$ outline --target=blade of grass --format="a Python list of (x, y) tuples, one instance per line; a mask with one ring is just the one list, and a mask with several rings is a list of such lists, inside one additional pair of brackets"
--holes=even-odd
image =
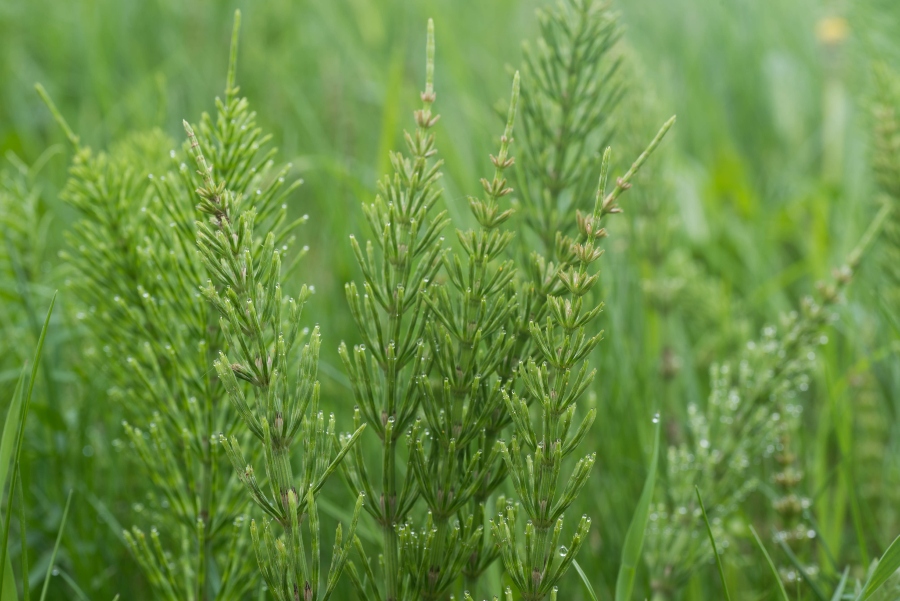
[[(4, 489), (13, 452), (21, 409), (22, 392), (24, 387), (25, 370), (23, 369), (18, 380), (7, 414), (0, 443), (0, 493)], [(4, 545), (0, 552), (2, 569), (0, 576), (0, 601), (18, 601), (18, 594), (15, 584), (11, 562)], [(12, 508), (8, 505), (8, 509)]]
[[(17, 433), (13, 456), (13, 466), (10, 484), (7, 494), (7, 513), (4, 519), (3, 531), (0, 537), (0, 565), (5, 565), (0, 574), (0, 589), (3, 595), (2, 601), (7, 601), (7, 591), (12, 590), (15, 596), (10, 598), (14, 599), (18, 598), (14, 583), (10, 590), (7, 583), (9, 579), (7, 575), (12, 573), (11, 566), (7, 570), (6, 565), (9, 561), (7, 550), (9, 534), (10, 519), (12, 511), (12, 499), (17, 481), (19, 461), (24, 438), (25, 425), (30, 401), (36, 378), (42, 350), (56, 298), (55, 293), (49, 307), (33, 358), (27, 392), (24, 397), (19, 396), (20, 409), (18, 414)], [(5, 440), (0, 442), (0, 448), (4, 449), (8, 448)], [(5, 425), (4, 430), (4, 439), (8, 431)], [(0, 486), (6, 482), (0, 481)], [(15, 397), (13, 403), (18, 402)]]
[(800, 560), (785, 542), (780, 538), (776, 540), (802, 578), (810, 587), (816, 597), (822, 601), (827, 601), (827, 598), (825, 594), (818, 585), (810, 576)]
[(803, 516), (814, 532), (819, 540), (819, 546), (824, 552), (828, 560), (836, 572), (838, 569), (838, 565), (834, 555), (826, 541), (823, 540), (821, 531), (815, 518), (810, 510), (806, 508), (803, 512)]
[(18, 426), (21, 408), (21, 401), (26, 371), (22, 369), (10, 403), (3, 429), (2, 438), (0, 438), (0, 490), (2, 490), (6, 483), (16, 438), (16, 429)]
[(70, 490), (62, 516), (60, 525), (54, 547), (50, 559), (40, 597), (40, 601), (44, 601), (49, 587), (50, 580), (65, 527), (68, 513), (73, 494), (73, 490)]
[(69, 574), (62, 570), (59, 570), (58, 573), (61, 578), (65, 581), (75, 594), (80, 601), (91, 601), (90, 599), (78, 585), (75, 581)]
[(18, 591), (17, 591), (14, 579), (14, 575), (9, 558), (7, 556), (3, 570), (4, 577), (3, 581), (4, 581), (3, 587), (0, 591), (0, 601), (18, 601)]
[(572, 564), (585, 586), (588, 592), (589, 596), (592, 601), (599, 601), (597, 596), (587, 576), (580, 565), (577, 560), (573, 560)]
[(892, 543), (887, 550), (882, 556), (870, 577), (857, 601), (865, 601), (871, 597), (900, 567), (900, 535)]
[(713, 549), (720, 577), (725, 595), (726, 601), (731, 601), (731, 597), (729, 592), (722, 562), (715, 540), (704, 504), (702, 500), (699, 488), (695, 484), (695, 490), (702, 514), (707, 530), (708, 536)]
[(625, 542), (623, 546), (621, 563), (617, 578), (615, 594), (616, 601), (627, 601), (631, 596), (633, 589), (636, 570), (641, 558), (641, 553), (649, 515), (650, 504), (652, 500), (658, 463), (660, 432), (660, 420), (657, 414), (655, 420), (654, 442), (650, 465), (641, 495), (633, 517), (626, 534)]
[(25, 514), (24, 491), (25, 485), (24, 478), (20, 478), (18, 487), (19, 495), (19, 511), (18, 518), (20, 526), (21, 560), (22, 565), (23, 601), (30, 601), (30, 573), (28, 561)]
[(842, 597), (849, 575), (849, 566), (844, 569), (844, 570), (841, 578), (835, 590), (835, 592), (830, 601), (840, 601)]
[(751, 524), (749, 528), (755, 539), (759, 547), (763, 553), (768, 564), (773, 574), (781, 594), (782, 599), (785, 601), (790, 601), (790, 600), (782, 582), (781, 578), (769, 554), (756, 531)]

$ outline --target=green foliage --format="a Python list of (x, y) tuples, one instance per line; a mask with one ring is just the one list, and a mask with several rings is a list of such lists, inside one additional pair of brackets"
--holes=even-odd
[[(365, 427), (361, 427), (338, 449), (333, 413), (326, 429), (324, 414), (319, 408), (319, 384), (316, 377), (320, 341), (317, 329), (299, 354), (299, 370), (295, 350), (302, 334), (300, 316), (309, 292), (304, 285), (298, 300), (282, 296), (282, 255), (291, 251), (285, 240), (292, 224), (285, 226), (286, 207), (276, 208), (292, 187), (279, 191), (284, 176), (270, 178), (271, 162), (253, 157), (259, 134), (234, 82), (240, 12), (236, 17), (225, 99), (216, 131), (207, 130), (220, 144), (211, 147), (213, 164), (209, 164), (190, 124), (184, 123), (203, 184), (197, 191), (200, 199), (197, 209), (209, 219), (198, 224), (198, 243), (202, 260), (212, 278), (203, 292), (220, 313), (219, 327), (237, 361), (233, 361), (221, 350), (214, 367), (246, 429), (262, 444), (270, 495), (262, 490), (251, 466), (245, 459), (237, 434), (218, 436), (241, 482), (267, 518), (261, 538), (255, 521), (251, 521), (251, 533), (258, 563), (269, 591), (279, 600), (295, 599), (301, 590), (305, 599), (325, 600), (330, 597), (349, 554), (363, 498), (361, 494), (344, 544), (340, 525), (336, 534), (335, 553), (323, 588), (320, 582), (320, 536), (315, 497)], [(308, 519), (311, 538), (311, 559), (307, 558), (299, 521)], [(299, 440), (303, 453), (298, 480), (291, 462), (292, 448)], [(253, 235), (257, 217), (268, 231), (262, 241)], [(269, 518), (284, 530), (283, 540), (271, 532)], [(249, 382), (253, 390), (249, 395), (237, 380)], [(231, 191), (248, 189), (257, 191), (246, 196)], [(215, 164), (226, 166), (221, 174), (212, 170)]]
[(524, 149), (522, 153), (520, 194), (526, 206), (525, 221), (539, 236), (550, 259), (556, 258), (558, 232), (564, 235), (574, 231), (576, 210), (589, 211), (602, 149), (608, 145), (613, 129), (612, 114), (621, 97), (621, 85), (615, 77), (621, 63), (614, 48), (620, 34), (619, 23), (607, 4), (598, 0), (566, 0), (538, 12), (538, 21), (541, 34), (534, 46), (526, 45), (523, 64), (524, 88), (522, 103)]
[[(64, 288), (44, 349), (8, 512), (6, 595), (42, 589), (47, 599), (338, 599), (629, 598), (694, 601), (732, 594), (770, 599), (778, 586), (748, 532), (754, 527), (791, 600), (854, 599), (884, 577), (872, 600), (898, 597), (889, 561), (872, 565), (896, 536), (898, 354), (896, 296), (897, 77), (871, 63), (895, 63), (898, 8), (882, 0), (833, 6), (823, 0), (746, 3), (682, 0), (430, 3), (372, 0), (258, 3), (247, 7), (238, 92), (236, 28), (230, 56), (220, 51), (232, 8), (204, 0), (185, 8), (161, 1), (97, 0), (91, 10), (40, 0), (10, 0), (0, 11), (0, 148), (6, 157), (0, 180), (0, 397), (7, 400), (40, 334), (40, 312), (55, 288)], [(679, 113), (678, 135), (637, 176), (623, 216), (595, 228), (595, 187), (608, 143), (624, 158), (638, 154), (666, 114)], [(815, 304), (801, 299), (856, 240), (880, 205), (891, 207), (873, 260), (851, 254), (852, 288), (843, 269)], [(426, 92), (411, 106), (421, 59), (412, 40), (427, 16), (441, 27), (439, 54), (426, 42)], [(181, 139), (181, 117), (199, 114), (228, 64), (224, 96)], [(499, 125), (488, 106), (510, 89), (514, 92)], [(329, 570), (320, 555), (332, 528), (337, 534)], [(399, 117), (415, 107), (415, 127), (401, 137)], [(52, 110), (34, 111), (33, 80), (47, 83), (37, 90)], [(66, 185), (61, 148), (75, 149)], [(608, 228), (602, 272), (592, 261)], [(649, 456), (657, 432), (668, 452)], [(62, 489), (76, 491), (66, 513)], [(571, 517), (557, 530), (557, 510)]]
[(656, 425), (653, 445), (647, 477), (631, 522), (629, 526), (622, 552), (622, 560), (616, 582), (616, 601), (622, 601), (631, 598), (633, 590), (636, 570), (641, 561), (643, 544), (648, 525), (649, 515), (656, 482), (659, 456), (660, 427), (660, 421), (658, 413), (653, 420)]
[[(13, 497), (23, 476), (20, 469), (25, 430), (46, 335), (56, 299), (55, 294), (52, 299), (37, 342), (31, 364), (30, 374), (26, 380), (27, 364), (23, 369), (9, 406), (0, 441), (0, 493), (9, 484), (6, 496), (6, 514), (0, 514), (1, 527), (0, 542), (0, 598), (4, 601), (17, 601), (19, 597), (13, 574), (8, 546), (13, 505)], [(26, 554), (22, 554), (22, 574), (24, 594), (27, 600), (30, 596), (29, 572)], [(24, 494), (19, 496), (20, 514), (20, 534), (24, 539), (25, 526), (21, 516), (24, 511)]]
[[(557, 584), (573, 560), (589, 531), (591, 520), (586, 515), (581, 518), (569, 546), (559, 545), (565, 511), (574, 501), (586, 482), (596, 458), (592, 453), (578, 460), (564, 487), (560, 490), (562, 459), (572, 454), (587, 433), (596, 416), (596, 410), (589, 410), (578, 426), (571, 430), (578, 400), (588, 388), (596, 372), (589, 371), (585, 360), (601, 340), (602, 334), (586, 335), (586, 328), (601, 310), (602, 305), (584, 309), (584, 299), (599, 278), (588, 269), (603, 254), (598, 243), (607, 236), (605, 217), (622, 211), (616, 203), (620, 195), (631, 187), (630, 180), (656, 148), (674, 122), (673, 117), (663, 127), (647, 148), (608, 193), (609, 150), (605, 153), (593, 211), (589, 215), (578, 214), (579, 241), (572, 243), (556, 274), (559, 281), (556, 293), (548, 296), (549, 314), (542, 326), (531, 321), (530, 329), (541, 363), (534, 359), (520, 364), (519, 375), (525, 385), (523, 394), (503, 394), (516, 431), (510, 445), (500, 441), (501, 450), (522, 509), (528, 518), (521, 549), (515, 532), (518, 507), (510, 506), (491, 526), (501, 548), (504, 564), (523, 599), (537, 600), (556, 597)], [(528, 405), (540, 408), (540, 430), (532, 425)]]

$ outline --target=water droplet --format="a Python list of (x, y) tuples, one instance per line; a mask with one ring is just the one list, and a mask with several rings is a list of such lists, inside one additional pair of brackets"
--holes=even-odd
[(559, 556), (564, 557), (568, 554), (568, 550), (566, 546), (560, 546), (559, 551)]
[(653, 418), (652, 419), (652, 423), (657, 424), (655, 423), (659, 423), (659, 419), (660, 419), (658, 411), (657, 413), (655, 413)]

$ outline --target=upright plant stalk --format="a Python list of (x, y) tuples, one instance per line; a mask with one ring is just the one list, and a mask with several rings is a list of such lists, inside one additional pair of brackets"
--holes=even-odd
[(364, 248), (351, 236), (351, 245), (363, 275), (362, 294), (355, 283), (346, 285), (346, 296), (363, 341), (351, 351), (342, 342), (339, 351), (351, 381), (357, 403), (356, 422), (366, 419), (383, 444), (380, 490), (372, 483), (361, 451), (352, 454), (347, 471), (348, 480), (372, 500), (365, 507), (381, 526), (383, 538), (384, 570), (384, 596), (387, 601), (408, 599), (410, 582), (404, 576), (400, 560), (399, 526), (403, 523), (420, 493), (410, 463), (405, 480), (399, 476), (396, 464), (398, 442), (412, 424), (419, 405), (419, 375), (429, 371), (423, 335), (426, 310), (425, 297), (440, 267), (443, 251), (440, 233), (447, 222), (444, 212), (429, 216), (440, 195), (438, 184), (441, 162), (434, 159), (436, 153), (433, 129), (439, 117), (431, 112), (434, 101), (434, 44), (433, 23), (429, 20), (426, 50), (426, 87), (421, 96), (423, 107), (415, 113), (416, 131), (406, 135), (407, 156), (392, 152), (393, 176), (385, 176), (379, 183), (379, 192), (374, 203), (362, 206), (374, 237)]
[[(896, 485), (898, 475), (896, 461), (890, 451), (890, 422), (883, 397), (873, 371), (868, 368), (853, 375), (850, 380), (850, 393), (855, 405), (854, 420), (854, 456), (860, 490), (859, 496), (865, 510), (872, 514), (875, 523), (882, 525), (884, 532), (888, 537), (894, 531), (897, 520), (897, 512), (900, 507), (900, 491)], [(889, 542), (879, 539), (881, 545), (886, 546)]]
[(519, 77), (516, 73), (505, 127), (498, 155), (490, 157), (495, 169), (491, 179), (481, 179), (485, 198), (469, 197), (469, 206), (480, 227), (476, 230), (456, 231), (463, 252), (444, 255), (444, 269), (450, 282), (436, 287), (424, 298), (430, 310), (426, 331), (434, 366), (434, 380), (425, 372), (419, 378), (424, 419), (416, 422), (410, 436), (413, 466), (421, 494), (429, 513), (426, 529), (417, 536), (411, 528), (402, 527), (401, 544), (422, 599), (441, 599), (464, 571), (468, 588), (473, 588), (482, 572), (498, 557), (495, 549), (483, 547), (484, 505), (505, 476), (505, 469), (499, 469), (499, 449), (495, 443), (501, 430), (508, 422), (500, 390), (509, 384), (509, 378), (502, 373), (503, 362), (513, 348), (517, 300), (513, 282), (515, 272), (512, 260), (500, 260), (514, 234), (499, 228), (514, 212), (499, 203), (512, 192), (503, 173), (515, 162), (509, 154), (519, 91)]
[[(779, 574), (786, 588), (795, 590), (801, 580), (815, 577), (818, 571), (817, 566), (799, 562), (807, 560), (809, 542), (814, 536), (814, 532), (802, 517), (803, 511), (810, 505), (810, 500), (802, 495), (803, 473), (794, 446), (794, 438), (800, 430), (800, 408), (795, 406), (781, 407), (781, 427), (778, 436), (777, 452), (774, 457), (779, 469), (773, 478), (779, 496), (773, 501), (773, 506), (780, 519), (773, 537), (790, 552), (791, 558), (799, 565), (779, 565)], [(803, 570), (805, 574), (800, 574), (797, 570)]]
[[(224, 457), (211, 435), (218, 432), (233, 433), (239, 417), (229, 404), (220, 402), (226, 391), (210, 366), (227, 345), (212, 308), (196, 287), (205, 280), (247, 282), (236, 279), (209, 253), (222, 251), (209, 231), (205, 262), (196, 252), (197, 234), (193, 193), (199, 182), (182, 159), (187, 159), (167, 137), (158, 132), (133, 136), (107, 153), (92, 153), (62, 124), (77, 151), (63, 197), (85, 215), (75, 227), (68, 258), (79, 277), (72, 279), (83, 307), (80, 315), (92, 336), (85, 352), (113, 381), (113, 398), (127, 400), (127, 409), (140, 428), (126, 423), (126, 431), (150, 485), (150, 500), (134, 518), (154, 525), (149, 535), (137, 526), (123, 535), (158, 598), (174, 601), (242, 599), (252, 583), (244, 554), (250, 542), (242, 515), (246, 498), (231, 470), (222, 471)], [(290, 166), (276, 166), (272, 149), (235, 84), (239, 15), (235, 19), (224, 100), (217, 100), (215, 117), (203, 114), (194, 148), (206, 163), (198, 185), (205, 190), (214, 189), (222, 206), (215, 216), (243, 237), (226, 248), (233, 254), (250, 250), (257, 269), (266, 256), (252, 239), (254, 222), (273, 234), (273, 248), (291, 243), (284, 198), (299, 184), (284, 181)], [(252, 273), (252, 282), (269, 286), (260, 291), (237, 288), (232, 292), (268, 299), (282, 272)], [(252, 198), (255, 211), (242, 212), (239, 198)], [(260, 339), (242, 331), (229, 342)], [(307, 490), (295, 502), (305, 508)], [(268, 265), (275, 265), (274, 250), (269, 250)], [(202, 180), (215, 174), (216, 184)], [(58, 121), (63, 119), (47, 99)]]
[(519, 262), (523, 268), (523, 278), (517, 283), (518, 307), (514, 344), (499, 372), (511, 378), (520, 362), (541, 357), (532, 340), (529, 325), (531, 321), (539, 322), (547, 316), (548, 296), (560, 294), (563, 290), (556, 275), (574, 240), (570, 236), (577, 224), (577, 211), (589, 212), (601, 149), (608, 143), (613, 127), (613, 113), (621, 98), (622, 90), (616, 74), (622, 62), (614, 50), (620, 33), (616, 15), (603, 0), (563, 0), (537, 12), (541, 35), (534, 45), (525, 44), (522, 72), (522, 97), (520, 102), (522, 141), (521, 160), (515, 173), (522, 202), (522, 222), (539, 238), (541, 250), (534, 250), (526, 231), (519, 238)]
[[(255, 520), (250, 525), (258, 563), (270, 591), (280, 601), (290, 601), (298, 598), (324, 600), (330, 598), (350, 551), (363, 496), (358, 498), (346, 543), (342, 543), (341, 525), (336, 533), (335, 552), (324, 588), (319, 581), (319, 532), (315, 497), (366, 426), (362, 426), (338, 446), (333, 413), (325, 426), (324, 413), (318, 409), (319, 387), (316, 374), (320, 341), (318, 327), (300, 353), (298, 370), (295, 349), (304, 334), (300, 327), (301, 308), (310, 294), (304, 285), (298, 300), (282, 295), (282, 254), (289, 249), (286, 245), (276, 250), (276, 233), (270, 230), (263, 241), (254, 237), (255, 208), (243, 209), (243, 205), (255, 199), (236, 195), (222, 183), (215, 184), (212, 167), (207, 164), (191, 125), (184, 123), (203, 183), (198, 209), (209, 217), (208, 222), (198, 222), (198, 243), (203, 261), (212, 277), (203, 291), (221, 315), (219, 325), (228, 343), (227, 350), (239, 358), (234, 361), (221, 351), (214, 367), (245, 427), (262, 444), (269, 487), (269, 495), (260, 486), (249, 463), (245, 460), (237, 434), (218, 436), (250, 497), (285, 533), (280, 540), (265, 523), (262, 543)], [(312, 557), (308, 560), (299, 521), (308, 516), (312, 547)], [(294, 446), (303, 448), (302, 461), (297, 475), (290, 460)], [(250, 383), (250, 394), (239, 380)]]
[(877, 183), (885, 197), (883, 202), (894, 209), (885, 226), (882, 263), (883, 267), (882, 274), (886, 276), (889, 283), (888, 291), (885, 297), (885, 307), (895, 326), (895, 330), (900, 331), (900, 313), (897, 309), (900, 304), (900, 74), (883, 66), (877, 71), (878, 94), (874, 103), (873, 114), (874, 120), (873, 143), (874, 147), (873, 164)]
[(612, 131), (612, 112), (621, 99), (622, 89), (615, 77), (622, 61), (613, 54), (620, 32), (615, 15), (604, 0), (564, 0), (538, 12), (541, 36), (534, 46), (525, 45), (523, 70), (522, 119), (523, 143), (520, 192), (526, 206), (525, 221), (543, 241), (545, 255), (551, 260), (557, 260), (557, 235), (573, 232), (576, 210), (590, 211), (589, 201), (600, 158), (600, 150), (608, 144)]
[[(592, 453), (578, 460), (565, 485), (561, 489), (563, 460), (572, 454), (587, 433), (596, 414), (596, 409), (589, 410), (577, 427), (573, 428), (577, 402), (593, 381), (595, 370), (588, 371), (587, 358), (600, 341), (603, 333), (589, 335), (586, 328), (600, 312), (602, 305), (584, 307), (586, 296), (597, 282), (599, 275), (590, 273), (590, 266), (603, 254), (599, 242), (608, 235), (603, 225), (607, 216), (621, 211), (617, 203), (619, 196), (631, 186), (630, 180), (656, 148), (674, 121), (673, 117), (662, 128), (647, 148), (610, 192), (606, 193), (610, 152), (605, 152), (593, 211), (588, 214), (577, 213), (578, 239), (569, 246), (556, 273), (562, 292), (548, 296), (549, 313), (543, 325), (532, 322), (529, 329), (541, 359), (520, 364), (519, 373), (525, 387), (522, 395), (504, 392), (504, 398), (512, 418), (515, 432), (510, 444), (500, 441), (501, 451), (519, 501), (519, 507), (511, 505), (492, 522), (492, 530), (500, 548), (505, 568), (525, 601), (540, 601), (548, 596), (556, 600), (557, 584), (574, 559), (590, 528), (591, 518), (583, 515), (568, 547), (559, 545), (562, 533), (564, 512), (574, 501), (589, 477), (596, 456)], [(528, 519), (521, 539), (516, 533), (516, 517), (520, 508)], [(530, 405), (536, 406), (541, 414), (537, 424), (532, 423)]]
[(694, 572), (708, 563), (712, 550), (697, 521), (703, 515), (696, 501), (695, 486), (703, 493), (714, 537), (728, 541), (722, 524), (737, 510), (740, 503), (759, 483), (752, 466), (778, 443), (777, 436), (783, 429), (781, 414), (796, 411), (802, 392), (808, 388), (810, 370), (816, 357), (814, 349), (827, 341), (821, 332), (829, 322), (832, 308), (840, 301), (841, 293), (852, 278), (864, 254), (881, 230), (890, 212), (886, 207), (876, 217), (842, 267), (834, 272), (833, 281), (819, 285), (819, 301), (806, 297), (797, 311), (785, 316), (780, 328), (766, 327), (758, 340), (750, 341), (738, 359), (711, 367), (711, 395), (705, 409), (689, 404), (688, 437), (680, 444), (669, 448), (666, 481), (655, 509), (648, 534), (646, 558), (650, 569), (654, 600), (663, 601), (675, 598)]

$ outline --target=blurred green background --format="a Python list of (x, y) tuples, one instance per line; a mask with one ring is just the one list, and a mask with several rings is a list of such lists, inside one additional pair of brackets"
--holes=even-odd
[[(360, 202), (370, 200), (419, 98), (426, 18), (435, 19), (437, 43), (438, 145), (446, 162), (443, 198), (456, 225), (467, 223), (464, 195), (476, 189), (501, 124), (493, 106), (505, 96), (524, 41), (536, 37), (535, 1), (271, 0), (252, 2), (104, 0), (0, 0), (0, 150), (6, 173), (34, 184), (34, 202), (14, 215), (26, 244), (19, 271), (0, 281), (0, 399), (9, 399), (21, 365), (32, 352), (38, 321), (54, 289), (61, 289), (24, 449), (34, 578), (45, 570), (67, 491), (76, 490), (51, 598), (145, 599), (140, 573), (120, 540), (121, 527), (138, 521), (141, 483), (121, 442), (122, 401), (110, 401), (101, 381), (84, 371), (74, 300), (66, 294), (67, 267), (58, 258), (63, 235), (77, 215), (57, 199), (71, 150), (32, 86), (41, 81), (83, 142), (100, 149), (129, 131), (158, 127), (181, 140), (181, 118), (196, 119), (223, 89), (233, 10), (244, 12), (237, 81), (284, 156), (306, 182), (293, 199), (295, 210), (312, 218), (299, 235), (312, 249), (300, 274), (318, 290), (305, 315), (322, 326), (325, 396), (336, 410), (352, 405), (335, 351), (340, 340), (356, 340), (341, 288), (356, 275), (347, 235), (364, 230)], [(600, 413), (588, 443), (596, 448), (599, 466), (576, 511), (594, 517), (593, 539), (579, 558), (601, 598), (611, 597), (621, 545), (645, 475), (653, 411), (663, 411), (668, 442), (677, 442), (688, 402), (704, 402), (710, 362), (731, 358), (764, 324), (774, 322), (844, 258), (878, 208), (870, 163), (872, 65), (900, 61), (900, 4), (892, 0), (632, 0), (614, 4), (621, 13), (627, 96), (615, 114), (614, 152), (624, 163), (673, 112), (679, 121), (625, 206), (625, 218), (617, 222), (603, 269), (606, 339), (597, 355), (596, 402)], [(831, 551), (852, 562), (879, 554), (896, 534), (853, 502), (859, 483), (847, 455), (855, 438), (853, 376), (871, 372), (877, 383), (879, 413), (887, 427), (885, 452), (898, 454), (900, 393), (895, 307), (885, 307), (878, 261), (868, 261), (839, 314), (810, 393), (800, 448), (817, 519)], [(771, 584), (758, 560), (726, 553), (732, 587), (748, 600)], [(714, 599), (717, 583), (712, 567), (697, 574), (684, 593), (686, 599)], [(566, 599), (587, 598), (576, 574), (570, 573)], [(764, 495), (749, 499), (748, 511), (765, 516)], [(647, 591), (647, 576), (638, 571), (638, 591)]]

